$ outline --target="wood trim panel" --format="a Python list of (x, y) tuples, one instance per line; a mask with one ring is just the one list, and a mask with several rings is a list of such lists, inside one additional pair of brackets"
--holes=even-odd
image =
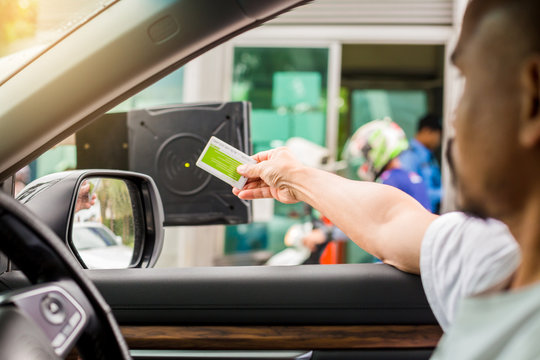
[(310, 350), (323, 349), (358, 349), (381, 348), (434, 348), (442, 335), (441, 327), (434, 325), (422, 325), (412, 326), (404, 325), (382, 326), (374, 325), (372, 326), (122, 326), (121, 330), (128, 344), (131, 349), (152, 349), (231, 350), (238, 349), (253, 350), (257, 349), (276, 350), (306, 349)]

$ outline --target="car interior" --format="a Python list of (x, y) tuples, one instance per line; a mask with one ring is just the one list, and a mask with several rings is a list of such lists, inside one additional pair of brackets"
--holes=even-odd
[[(0, 359), (78, 358), (91, 359), (428, 359), (442, 334), (425, 297), (419, 277), (404, 273), (386, 264), (347, 264), (327, 266), (241, 267), (153, 268), (163, 248), (163, 223), (182, 220), (167, 218), (162, 209), (168, 198), (160, 194), (151, 176), (120, 170), (79, 170), (45, 178), (27, 188), (18, 202), (11, 197), (14, 173), (67, 136), (83, 128), (118, 104), (216, 46), (267, 21), (308, 2), (304, 0), (197, 0), (123, 1), (102, 1), (96, 13), (52, 45), (42, 50), (27, 63), (0, 80), (0, 179), (5, 193), (0, 194)], [(132, 252), (127, 255), (129, 269), (91, 269), (88, 258), (73, 250), (74, 239), (72, 233), (82, 188), (87, 183), (97, 186), (111, 179), (121, 182), (129, 195)]]

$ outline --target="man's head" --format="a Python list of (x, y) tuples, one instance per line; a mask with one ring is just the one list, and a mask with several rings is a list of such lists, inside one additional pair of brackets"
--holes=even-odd
[(540, 2), (536, 0), (472, 0), (467, 9), (460, 38), (452, 59), (465, 79), (464, 93), (456, 112), (455, 126), (456, 134), (452, 153), (457, 175), (460, 203), (464, 210), (480, 216), (489, 216), (511, 221), (521, 214), (527, 203), (539, 200), (538, 192), (540, 171), (540, 21)]
[(419, 121), (417, 131), (415, 138), (427, 148), (433, 151), (437, 149), (440, 145), (441, 141), (442, 130), (442, 126), (440, 117), (433, 114), (429, 114), (422, 117)]

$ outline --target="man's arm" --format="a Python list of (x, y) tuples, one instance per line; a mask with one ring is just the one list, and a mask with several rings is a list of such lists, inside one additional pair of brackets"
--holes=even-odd
[(285, 203), (304, 201), (320, 211), (362, 248), (383, 261), (407, 272), (418, 274), (421, 242), (426, 229), (437, 216), (428, 212), (414, 198), (395, 188), (375, 183), (352, 181), (324, 171), (306, 167), (299, 162), (285, 149), (277, 149), (254, 155), (259, 164), (240, 166), (237, 171), (250, 179), (243, 190), (233, 189), (234, 193), (243, 199), (274, 198)]

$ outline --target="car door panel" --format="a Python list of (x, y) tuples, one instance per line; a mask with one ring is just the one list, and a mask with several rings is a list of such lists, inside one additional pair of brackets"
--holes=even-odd
[[(201, 268), (93, 270), (86, 271), (107, 300), (121, 324), (151, 325), (204, 324), (332, 325), (338, 324), (345, 325), (437, 325), (436, 321), (429, 307), (418, 276), (407, 274), (387, 265), (379, 264), (353, 264), (349, 265), (277, 267), (215, 267)], [(5, 287), (16, 288), (25, 285), (25, 279), (17, 271), (2, 275), (2, 283)]]
[(186, 324), (287, 324), (291, 325), (326, 324), (437, 324), (424, 295), (419, 277), (403, 273), (390, 266), (379, 264), (358, 264), (353, 265), (279, 267), (231, 267), (129, 270), (109, 271), (90, 271), (89, 274), (114, 310), (119, 322), (125, 324), (158, 324), (165, 325), (181, 323)]
[[(429, 307), (418, 276), (407, 274), (383, 264), (353, 264), (349, 265), (278, 267), (229, 267), (162, 269), (92, 270), (86, 271), (107, 300), (119, 322), (130, 348), (170, 350), (179, 349), (212, 350), (257, 349), (292, 350), (304, 349), (321, 351), (318, 358), (331, 358), (336, 350), (340, 355), (344, 349), (368, 350), (377, 357), (376, 349), (387, 349), (381, 356), (393, 356), (401, 352), (420, 351), (418, 358), (430, 353), (442, 333)], [(25, 279), (14, 271), (1, 277), (1, 285), (7, 288), (16, 288), (24, 285)], [(360, 354), (354, 351), (350, 357)]]

